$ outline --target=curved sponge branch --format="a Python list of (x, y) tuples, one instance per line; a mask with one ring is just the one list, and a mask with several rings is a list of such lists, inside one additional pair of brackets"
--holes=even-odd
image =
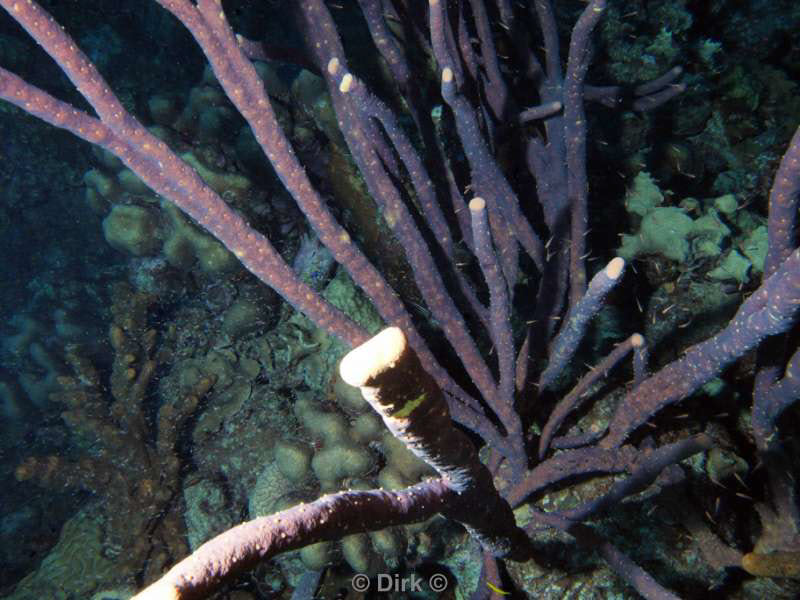
[(309, 504), (300, 504), (275, 514), (245, 522), (221, 534), (202, 545), (192, 554), (175, 565), (160, 579), (134, 596), (132, 600), (197, 600), (208, 597), (225, 581), (279, 554), (323, 541), (339, 539), (349, 534), (384, 528), (389, 526), (425, 520), (441, 510), (455, 494), (440, 480), (434, 480), (397, 492), (379, 490), (342, 492), (324, 496)]

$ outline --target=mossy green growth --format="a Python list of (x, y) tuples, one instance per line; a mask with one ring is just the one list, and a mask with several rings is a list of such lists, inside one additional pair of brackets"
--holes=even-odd
[(679, 207), (657, 207), (645, 215), (642, 219), (638, 235), (622, 235), (622, 245), (618, 251), (618, 255), (629, 261), (638, 255), (647, 254), (656, 254), (675, 261), (684, 262), (688, 259), (690, 248), (688, 238), (689, 234), (693, 229), (693, 220)]
[(392, 417), (400, 419), (408, 418), (414, 411), (417, 408), (426, 400), (427, 396), (424, 393), (413, 399), (407, 402), (392, 414)]
[(693, 242), (692, 253), (694, 257), (701, 258), (714, 258), (719, 256), (731, 235), (731, 231), (722, 221), (718, 212), (711, 207), (707, 212), (695, 220), (689, 234)]
[(708, 277), (715, 280), (744, 282), (748, 281), (752, 263), (735, 249), (732, 249), (719, 264), (716, 268), (712, 270), (708, 273)]
[(713, 266), (706, 275), (710, 280), (746, 283), (754, 272), (762, 272), (767, 243), (765, 228), (757, 215), (740, 208), (737, 198), (731, 193), (712, 199), (685, 198), (676, 206), (661, 206), (664, 196), (648, 173), (639, 173), (626, 197), (625, 206), (639, 230), (633, 235), (623, 235), (618, 255), (629, 261), (642, 255), (656, 255), (681, 263), (694, 263), (700, 260)]
[(646, 172), (642, 171), (637, 174), (633, 181), (632, 187), (626, 195), (625, 202), (626, 209), (629, 213), (644, 216), (663, 203), (664, 198), (660, 189), (650, 175)]
[(742, 244), (742, 252), (750, 261), (754, 270), (758, 273), (763, 273), (768, 247), (767, 227), (762, 224), (751, 231)]

